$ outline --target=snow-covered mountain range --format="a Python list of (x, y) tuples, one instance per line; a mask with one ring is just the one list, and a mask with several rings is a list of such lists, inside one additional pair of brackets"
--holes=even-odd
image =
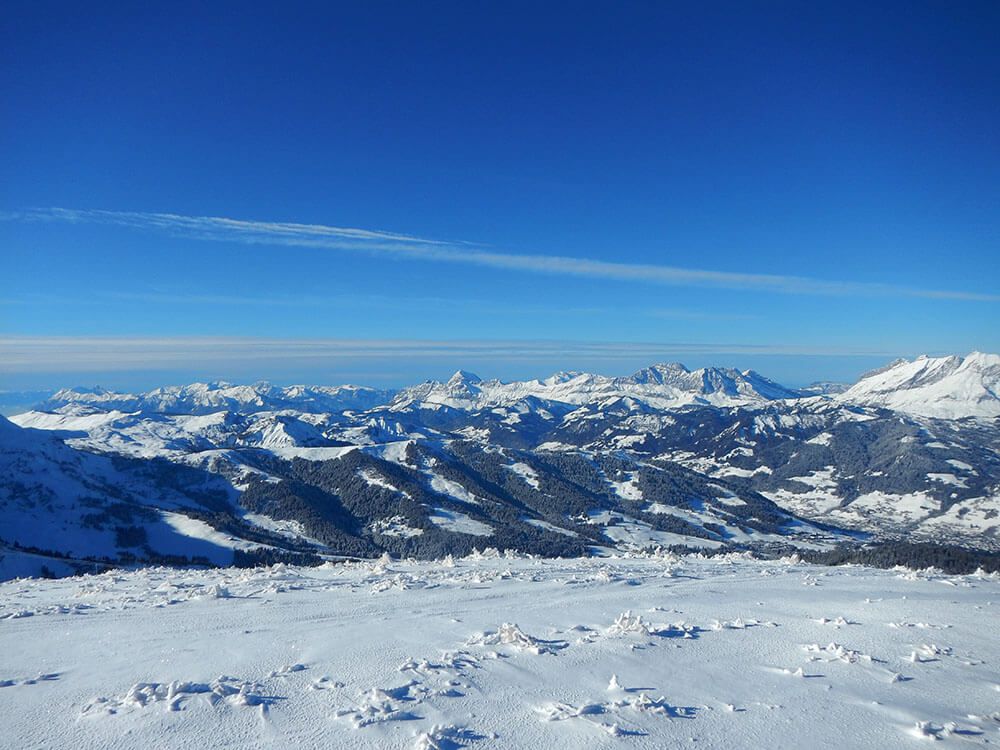
[(531, 400), (571, 405), (608, 404), (625, 399), (656, 409), (664, 409), (690, 405), (727, 406), (798, 397), (798, 392), (786, 388), (750, 370), (743, 372), (733, 369), (707, 368), (691, 371), (677, 363), (652, 365), (626, 377), (612, 377), (578, 372), (561, 372), (543, 380), (503, 383), (497, 380), (484, 381), (474, 374), (459, 370), (445, 383), (433, 381), (401, 390), (388, 407), (393, 410), (445, 407), (468, 410), (510, 406)]
[(559, 372), (545, 379), (508, 382), (484, 379), (461, 369), (445, 382), (429, 381), (394, 392), (356, 385), (278, 387), (265, 382), (245, 386), (219, 382), (164, 387), (140, 394), (121, 393), (99, 388), (66, 388), (36, 406), (37, 411), (53, 412), (70, 405), (90, 406), (103, 411), (208, 414), (223, 410), (244, 413), (287, 410), (317, 414), (385, 407), (392, 411), (445, 408), (471, 410), (545, 402), (568, 405), (611, 405), (624, 400), (659, 410), (690, 406), (744, 406), (816, 396), (834, 396), (838, 402), (889, 409), (917, 415), (952, 419), (1000, 416), (1000, 355), (973, 352), (967, 356), (927, 357), (897, 361), (865, 375), (854, 386), (823, 381), (802, 389), (787, 388), (751, 370), (712, 367), (690, 370), (680, 363), (656, 364), (621, 378), (581, 372)]
[(346, 385), (332, 387), (318, 386), (303, 386), (277, 387), (265, 382), (249, 385), (235, 385), (224, 382), (213, 382), (159, 388), (139, 395), (115, 392), (100, 388), (84, 389), (62, 389), (36, 408), (42, 411), (54, 411), (69, 405), (89, 406), (105, 411), (199, 414), (210, 414), (225, 410), (246, 413), (287, 409), (308, 413), (319, 413), (368, 408), (384, 402), (391, 392), (365, 387)]
[(543, 380), (502, 383), (459, 371), (447, 383), (432, 381), (393, 392), (357, 387), (196, 384), (135, 394), (65, 389), (34, 409), (0, 422), (0, 543), (9, 547), (0, 572), (29, 570), (44, 558), (50, 571), (90, 558), (151, 561), (187, 556), (216, 563), (281, 554), (372, 556), (383, 552), (426, 557), (490, 546), (554, 555), (575, 555), (615, 547), (823, 544), (861, 534), (905, 536), (1000, 548), (1000, 356), (977, 354), (892, 363), (841, 392), (832, 387), (794, 391), (751, 371), (658, 364), (625, 377), (562, 372)]

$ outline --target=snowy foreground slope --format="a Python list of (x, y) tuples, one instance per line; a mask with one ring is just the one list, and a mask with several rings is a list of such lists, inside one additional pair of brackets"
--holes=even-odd
[(0, 746), (14, 748), (320, 748), (580, 748), (584, 747), (867, 748), (994, 745), (1000, 741), (1000, 580), (995, 576), (959, 576), (757, 561), (734, 556), (712, 558), (663, 556), (548, 560), (484, 555), (444, 562), (369, 562), (306, 568), (188, 571), (153, 568), (54, 581), (21, 579), (0, 584)]

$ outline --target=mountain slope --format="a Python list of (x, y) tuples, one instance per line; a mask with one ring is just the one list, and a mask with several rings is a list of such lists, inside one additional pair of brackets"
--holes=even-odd
[[(99, 423), (91, 414), (79, 416), (77, 423), (91, 425), (92, 435), (67, 430), (74, 418), (63, 415), (60, 432), (19, 428), (8, 422), (3, 431), (0, 509), (7, 544), (44, 550), (55, 557), (155, 561), (174, 554), (228, 565), (238, 549), (373, 557), (385, 551), (402, 556), (431, 557), (468, 553), (488, 546), (550, 556), (586, 555), (599, 548), (639, 549), (673, 545), (713, 548), (732, 543), (767, 544), (830, 538), (830, 533), (801, 522), (752, 490), (735, 487), (675, 464), (587, 453), (537, 452), (492, 447), (460, 438), (406, 439), (366, 445), (266, 446), (262, 443), (218, 447), (197, 435), (181, 441), (169, 433), (172, 425), (195, 422), (213, 432), (229, 426), (248, 437), (242, 419), (269, 420), (270, 414), (236, 415), (221, 413), (210, 419), (203, 416), (127, 415)], [(125, 457), (118, 448), (134, 443), (136, 434), (142, 439), (140, 457)], [(230, 443), (222, 431), (213, 440)]]
[(912, 361), (901, 360), (865, 376), (857, 383), (838, 397), (843, 402), (873, 406), (924, 416), (951, 419), (967, 417), (994, 418), (1000, 416), (1000, 356), (974, 352), (965, 357), (951, 356), (938, 358), (920, 357)]
[[(58, 552), (64, 561), (49, 561), (50, 568), (64, 569), (73, 561), (101, 558), (152, 562), (201, 560), (216, 564), (231, 564), (239, 541), (216, 531), (198, 518), (230, 508), (231, 490), (219, 476), (159, 461), (133, 461), (74, 450), (46, 431), (21, 429), (0, 416), (0, 544)], [(0, 575), (7, 577), (21, 573), (38, 574), (38, 564), (22, 569), (12, 553), (0, 554)]]

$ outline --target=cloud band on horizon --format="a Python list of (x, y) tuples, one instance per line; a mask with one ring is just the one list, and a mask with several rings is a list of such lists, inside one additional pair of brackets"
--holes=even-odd
[(404, 340), (378, 339), (290, 339), (235, 337), (165, 337), (7, 336), (0, 339), (0, 373), (135, 371), (179, 367), (274, 362), (325, 365), (339, 362), (407, 357), (432, 359), (491, 360), (500, 357), (506, 360), (598, 359), (612, 361), (641, 358), (651, 362), (687, 355), (723, 354), (882, 357), (888, 359), (899, 354), (875, 349), (833, 349), (790, 344), (781, 345), (599, 342), (540, 340)]
[(49, 208), (2, 214), (3, 220), (38, 221), (58, 221), (112, 225), (149, 231), (158, 231), (198, 240), (288, 246), (381, 254), (410, 259), (463, 264), (502, 270), (679, 286), (705, 287), (789, 294), (846, 296), (903, 297), (998, 303), (1000, 295), (956, 290), (932, 290), (875, 282), (835, 281), (788, 275), (761, 274), (685, 268), (667, 265), (615, 262), (568, 256), (536, 254), (519, 254), (489, 250), (473, 243), (427, 239), (391, 232), (299, 223), (251, 221), (219, 217), (184, 216), (179, 214)]

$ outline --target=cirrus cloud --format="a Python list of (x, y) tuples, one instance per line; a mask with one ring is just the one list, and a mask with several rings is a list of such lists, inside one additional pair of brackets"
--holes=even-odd
[(202, 241), (217, 241), (261, 245), (275, 245), (388, 255), (404, 259), (468, 265), (501, 270), (674, 286), (703, 287), (787, 294), (886, 297), (903, 297), (980, 302), (999, 302), (1000, 295), (960, 290), (923, 289), (888, 283), (820, 279), (793, 275), (763, 274), (691, 268), (659, 264), (617, 262), (570, 256), (503, 252), (466, 242), (427, 239), (393, 232), (303, 223), (258, 221), (206, 216), (190, 216), (168, 213), (131, 212), (49, 208), (3, 214), (5, 220), (93, 223), (160, 232)]

